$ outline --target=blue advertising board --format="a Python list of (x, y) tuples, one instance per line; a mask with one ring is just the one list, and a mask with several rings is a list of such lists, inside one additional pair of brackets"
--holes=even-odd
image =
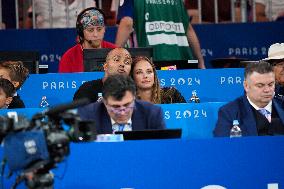
[[(57, 169), (53, 170), (55, 177), (55, 189), (84, 188), (115, 189), (171, 189), (175, 188), (180, 189), (260, 189), (281, 189), (284, 184), (284, 152), (283, 147), (284, 141), (284, 137), (245, 137), (241, 138), (216, 138), (212, 139), (180, 140), (175, 139), (169, 140), (151, 140), (119, 142), (105, 142), (81, 143), (71, 144), (70, 154), (66, 162), (60, 163)], [(4, 183), (4, 188), (10, 188), (9, 182), (5, 178)], [(2, 157), (2, 151), (0, 147), (0, 157)]]
[[(225, 102), (230, 101), (243, 94), (243, 69), (239, 68), (235, 69), (216, 69), (194, 70), (182, 70), (162, 71), (158, 71), (158, 75), (162, 87), (167, 86), (175, 87), (178, 89), (188, 102), (195, 90), (201, 102)], [(80, 87), (83, 82), (103, 77), (104, 72), (86, 72), (84, 73), (60, 74), (59, 73), (39, 74), (33, 74), (27, 79), (22, 88), (18, 92), (28, 108), (37, 108), (40, 104), (43, 96), (47, 96), (47, 101), (51, 106), (72, 101), (75, 91)]]
[(194, 103), (174, 104), (165, 104), (159, 105), (162, 107), (164, 114), (164, 118), (167, 128), (182, 128), (182, 138), (192, 139), (197, 138), (213, 138), (213, 130), (217, 121), (218, 115), (218, 111), (221, 106), (225, 104), (225, 102), (209, 102), (207, 103), (197, 103), (199, 104)]

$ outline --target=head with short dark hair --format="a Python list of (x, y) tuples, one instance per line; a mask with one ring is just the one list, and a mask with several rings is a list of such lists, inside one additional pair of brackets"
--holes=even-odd
[(103, 98), (106, 99), (111, 96), (112, 97), (116, 100), (121, 100), (124, 96), (126, 92), (127, 91), (131, 92), (135, 97), (136, 91), (136, 87), (134, 82), (132, 78), (128, 76), (124, 75), (116, 74), (108, 77), (107, 78), (104, 82), (103, 89)]
[(244, 75), (245, 79), (249, 76), (254, 72), (256, 72), (260, 74), (264, 74), (268, 73), (273, 72), (273, 68), (272, 65), (267, 62), (263, 61), (258, 61), (260, 62), (254, 62), (250, 63), (246, 66)]
[(0, 78), (0, 108), (7, 108), (12, 101), (14, 93), (15, 93), (15, 89), (13, 84), (8, 80), (3, 78)]
[(13, 84), (17, 91), (22, 85), (29, 76), (29, 71), (25, 66), (24, 68), (23, 62), (19, 61), (5, 61), (7, 62), (2, 62), (0, 65), (0, 77), (7, 79)]
[(105, 80), (103, 88), (103, 102), (107, 110), (108, 114), (112, 120), (119, 124), (124, 124), (128, 122), (128, 121), (131, 117), (132, 116), (135, 105), (135, 97), (136, 89), (135, 84), (131, 77), (124, 75), (111, 75)]
[(262, 61), (259, 62), (253, 63), (248, 64), (246, 68), (245, 69), (245, 73), (244, 88), (246, 92), (246, 94), (250, 101), (260, 108), (264, 108), (269, 103), (270, 103), (274, 95), (275, 85), (275, 75), (272, 67), (269, 63)]

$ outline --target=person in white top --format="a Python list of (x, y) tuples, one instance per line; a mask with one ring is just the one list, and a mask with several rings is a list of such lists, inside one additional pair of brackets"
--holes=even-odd
[[(89, 7), (93, 7), (97, 6), (95, 0), (41, 0), (35, 0), (34, 2), (34, 6), (36, 17), (36, 28), (68, 28), (75, 27), (76, 23), (77, 16), (81, 11), (82, 10)], [(29, 16), (31, 20), (32, 18), (32, 7), (30, 7), (29, 12)]]
[(256, 20), (259, 21), (274, 21), (282, 18), (283, 20), (284, 14), (284, 1), (282, 0), (255, 0), (256, 6)]

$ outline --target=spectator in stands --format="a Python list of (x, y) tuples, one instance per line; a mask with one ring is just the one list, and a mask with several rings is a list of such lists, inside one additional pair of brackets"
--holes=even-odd
[(80, 87), (75, 93), (73, 99), (73, 100), (77, 100), (82, 98), (86, 98), (90, 99), (91, 102), (95, 102), (99, 100), (101, 96), (103, 84), (107, 77), (114, 74), (129, 75), (131, 69), (132, 59), (130, 54), (126, 49), (122, 48), (116, 48), (111, 50), (108, 54), (104, 65), (104, 69), (105, 73), (104, 78), (99, 79), (86, 82), (82, 85)]
[(137, 98), (146, 101), (156, 104), (182, 103), (186, 102), (184, 98), (180, 93), (178, 90), (173, 87), (168, 87), (160, 88), (160, 84), (158, 79), (156, 70), (154, 65), (151, 60), (144, 56), (137, 56), (133, 61), (132, 67), (131, 70), (131, 75), (134, 80), (136, 84), (137, 94)]
[(259, 21), (278, 21), (284, 20), (284, 1), (282, 0), (257, 0), (255, 1), (256, 13), (256, 20)]
[(0, 109), (7, 109), (12, 101), (13, 100), (13, 96), (15, 92), (15, 89), (13, 85), (9, 80), (2, 78), (0, 78)]
[[(29, 71), (25, 66), (24, 68), (23, 62), (19, 61), (5, 61), (7, 62), (2, 62), (0, 65), (0, 78), (4, 78), (9, 80), (14, 86), (17, 92), (18, 89), (19, 90), (25, 81), (29, 76)], [(23, 108), (25, 107), (24, 103), (16, 92), (13, 97), (13, 99), (9, 106), (9, 108), (13, 109), (16, 108)]]
[[(66, 0), (49, 0), (35, 0), (34, 3), (35, 12), (36, 16), (36, 28), (66, 28), (74, 27), (75, 25), (77, 16), (80, 11), (86, 8), (91, 7), (95, 7), (97, 3), (93, 0), (68, 0), (66, 5)], [(26, 27), (32, 27), (32, 7), (30, 7), (28, 11), (29, 17), (28, 21), (27, 19)], [(52, 22), (50, 24), (50, 10), (51, 12), (52, 10), (51, 15)], [(67, 14), (69, 19), (67, 21)]]
[(120, 46), (124, 46), (129, 38), (133, 31), (133, 26), (135, 26), (135, 31), (138, 44), (139, 47), (144, 47), (149, 46), (154, 48), (154, 61), (162, 61), (164, 65), (173, 64), (176, 64), (172, 62), (176, 60), (178, 65), (183, 60), (198, 59), (198, 63), (199, 68), (205, 68), (204, 61), (201, 52), (199, 41), (193, 28), (189, 22), (189, 18), (186, 11), (182, 0), (170, 1), (157, 1), (135, 0), (125, 0), (120, 2), (120, 6), (118, 12), (117, 20), (119, 23), (116, 39), (116, 45)]
[(84, 72), (83, 55), (83, 49), (106, 48), (115, 48), (116, 46), (109, 42), (103, 40), (105, 32), (105, 22), (104, 14), (101, 10), (94, 7), (90, 7), (82, 11), (78, 16), (76, 25), (77, 33), (79, 37), (79, 44), (77, 44), (65, 52), (59, 64), (59, 72)]
[(238, 120), (241, 131), (243, 136), (271, 135), (278, 134), (284, 134), (284, 105), (282, 100), (278, 98), (274, 98), (275, 76), (271, 64), (262, 61), (260, 62), (252, 63), (248, 64), (245, 70), (245, 76), (244, 87), (246, 95), (242, 96), (231, 102), (225, 105), (219, 109), (218, 119), (214, 133), (215, 136), (230, 136), (230, 131), (233, 125), (233, 120)]
[[(214, 23), (215, 21), (215, 17), (214, 0), (202, 0), (201, 3), (202, 23)], [(218, 21), (219, 23), (230, 22), (232, 21), (231, 14), (231, 1), (229, 0), (218, 0)], [(199, 19), (198, 2), (197, 0), (185, 0), (185, 6), (188, 11), (189, 16), (192, 17), (191, 24), (199, 23)], [(240, 8), (239, 3), (235, 3), (235, 12), (236, 18), (235, 16), (235, 21), (240, 21)]]
[(275, 95), (284, 99), (284, 43), (276, 43), (271, 45), (268, 51), (268, 57), (264, 59), (263, 60), (267, 61), (273, 65), (274, 72), (276, 81), (275, 90)]
[(95, 121), (98, 134), (106, 134), (113, 133), (116, 131), (129, 131), (133, 130), (156, 129), (161, 129), (165, 128), (165, 124), (163, 118), (163, 114), (161, 108), (150, 103), (142, 101), (136, 100), (135, 97), (136, 90), (134, 81), (129, 76), (116, 74), (108, 77), (104, 82), (103, 91), (103, 100), (97, 103), (93, 103), (86, 106), (78, 109), (78, 113), (83, 120), (91, 120)]

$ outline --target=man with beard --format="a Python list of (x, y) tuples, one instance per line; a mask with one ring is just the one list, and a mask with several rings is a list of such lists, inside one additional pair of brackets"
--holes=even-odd
[(78, 109), (78, 112), (82, 120), (91, 120), (95, 121), (96, 125), (96, 129), (98, 134), (109, 134), (118, 131), (144, 130), (151, 129), (164, 129), (165, 125), (162, 112), (161, 107), (152, 104), (148, 102), (137, 100), (135, 99), (136, 93), (136, 89), (134, 81), (127, 75), (116, 74), (110, 76), (105, 80), (103, 88), (103, 100), (97, 103), (93, 103)]
[(220, 108), (218, 115), (218, 119), (214, 133), (215, 136), (230, 136), (230, 132), (233, 126), (233, 122), (237, 120), (239, 124), (238, 126), (241, 132), (241, 136), (251, 136), (274, 135), (284, 134), (284, 111), (283, 102), (278, 98), (274, 98), (275, 79), (275, 75), (273, 71), (273, 67), (269, 63), (262, 61), (259, 62), (251, 63), (246, 66), (245, 71), (245, 76), (244, 87), (246, 94), (227, 104)]
[(132, 63), (132, 59), (130, 54), (126, 49), (122, 48), (115, 48), (110, 51), (107, 56), (106, 59), (105, 63), (103, 67), (105, 72), (104, 78), (99, 79), (86, 82), (82, 85), (80, 87), (75, 93), (73, 99), (74, 101), (80, 99), (84, 98), (88, 98), (91, 102), (94, 102), (99, 101), (102, 93), (103, 84), (107, 77), (111, 75), (117, 74), (124, 75), (129, 75), (130, 73)]
[(84, 10), (78, 15), (76, 25), (77, 34), (78, 34), (79, 43), (66, 51), (62, 57), (59, 66), (59, 72), (63, 73), (80, 72), (84, 72), (83, 55), (83, 49), (106, 48), (115, 48), (116, 46), (109, 42), (103, 40), (105, 32), (105, 17), (103, 11), (95, 7), (91, 7)]

